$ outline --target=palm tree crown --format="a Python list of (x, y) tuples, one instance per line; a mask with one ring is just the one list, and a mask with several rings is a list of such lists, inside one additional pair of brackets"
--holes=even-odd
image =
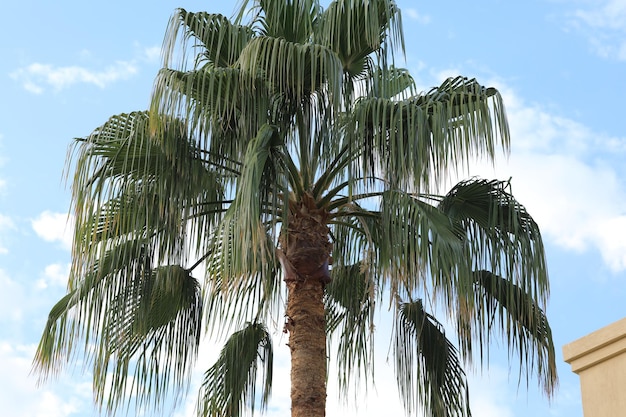
[[(336, 361), (341, 389), (346, 392), (356, 376), (372, 377), (374, 314), (382, 304), (391, 308), (396, 373), (400, 395), (408, 411), (421, 408), (427, 416), (469, 416), (468, 386), (462, 365), (477, 356), (482, 363), (492, 335), (503, 336), (511, 353), (519, 355), (521, 368), (535, 374), (548, 395), (557, 383), (551, 331), (544, 313), (549, 286), (540, 230), (523, 206), (512, 197), (509, 182), (473, 178), (459, 183), (444, 195), (437, 195), (440, 183), (475, 157), (494, 158), (498, 149), (509, 150), (509, 133), (500, 93), (461, 76), (419, 94), (408, 71), (394, 67), (394, 55), (403, 51), (400, 11), (392, 0), (334, 0), (325, 9), (316, 0), (245, 0), (233, 18), (178, 9), (170, 21), (164, 43), (164, 67), (157, 76), (150, 110), (114, 116), (73, 147), (72, 206), (76, 221), (72, 268), (67, 294), (52, 308), (34, 363), (44, 378), (58, 370), (81, 347), (92, 368), (96, 402), (112, 413), (133, 398), (138, 407), (161, 406), (165, 396), (181, 394), (186, 389), (203, 333), (227, 340), (216, 363), (206, 371), (196, 407), (200, 416), (238, 416), (267, 405), (272, 382), (273, 332), (288, 332), (292, 363), (292, 416), (324, 416), (328, 357)], [(457, 330), (451, 337), (428, 309), (434, 306)]]

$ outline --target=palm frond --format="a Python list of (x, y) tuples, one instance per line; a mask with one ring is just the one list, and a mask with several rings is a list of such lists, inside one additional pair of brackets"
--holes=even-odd
[(171, 265), (154, 269), (149, 276), (145, 276), (134, 285), (126, 281), (125, 286), (108, 305), (100, 332), (101, 338), (93, 355), (94, 368), (93, 383), (96, 403), (106, 405), (107, 411), (113, 412), (122, 404), (133, 398), (138, 409), (153, 407), (158, 410), (162, 405), (162, 401), (172, 390), (175, 402), (187, 390), (200, 339), (202, 306), (199, 283), (181, 266)]
[(98, 243), (133, 235), (162, 242), (159, 259), (179, 255), (183, 244), (182, 238), (187, 232), (187, 219), (195, 219), (194, 230), (201, 233), (215, 221), (222, 211), (223, 187), (218, 175), (208, 167), (191, 145), (182, 124), (177, 120), (166, 121), (163, 136), (156, 138), (149, 134), (149, 116), (144, 111), (114, 116), (85, 140), (77, 140), (75, 172), (72, 187), (76, 221), (76, 265), (93, 262), (95, 251), (102, 249)]
[(156, 79), (152, 99), (152, 131), (161, 133), (164, 128), (157, 123), (163, 116), (176, 117), (180, 114), (184, 114), (190, 131), (195, 133), (196, 141), (195, 145), (210, 156), (209, 162), (229, 165), (229, 161), (240, 162), (249, 140), (254, 137), (261, 125), (271, 122), (272, 92), (261, 80), (241, 71), (238, 67), (219, 68), (211, 65), (206, 65), (196, 70), (185, 72), (162, 68)]
[[(302, 44), (290, 42), (285, 39), (261, 36), (252, 40), (241, 53), (238, 63), (242, 71), (252, 79), (258, 75), (262, 75), (266, 82), (274, 88), (276, 93), (286, 97), (288, 106), (293, 106), (305, 99), (309, 99), (311, 94), (320, 91), (322, 86), (327, 93), (329, 102), (337, 106), (341, 102), (332, 98), (340, 95), (342, 83), (342, 75), (341, 64), (334, 53), (330, 50), (318, 44)], [(252, 84), (248, 88), (253, 88)]]
[(69, 295), (62, 299), (52, 311), (36, 356), (36, 365), (44, 376), (57, 370), (63, 360), (69, 359), (80, 339), (84, 340), (84, 358), (93, 365), (95, 402), (112, 412), (129, 399), (134, 398), (137, 407), (160, 406), (167, 393), (175, 391), (175, 399), (186, 386), (199, 341), (202, 306), (199, 284), (182, 265), (187, 261), (191, 247), (189, 232), (197, 235), (196, 248), (204, 247), (203, 235), (221, 215), (222, 195), (220, 181), (193, 149), (183, 124), (176, 120), (164, 120), (164, 135), (157, 139), (149, 133), (149, 115), (143, 111), (113, 117), (86, 139), (78, 141), (73, 192), (73, 202), (77, 220), (72, 269), (69, 282)]
[(527, 374), (527, 384), (531, 373), (536, 373), (545, 392), (548, 396), (552, 394), (557, 384), (555, 354), (551, 329), (545, 314), (532, 296), (509, 280), (484, 270), (474, 272), (475, 294), (475, 305), (472, 311), (464, 311), (460, 313), (470, 315), (474, 317), (461, 317), (461, 322), (473, 327), (474, 338), (479, 341), (479, 347), (481, 351), (488, 348), (491, 333), (499, 332), (506, 341), (510, 353), (518, 354), (520, 370)]
[(365, 175), (375, 175), (378, 171), (395, 186), (410, 189), (417, 187), (419, 191), (426, 192), (434, 185), (445, 179), (449, 169), (462, 169), (472, 158), (485, 156), (492, 159), (499, 144), (507, 151), (509, 143), (509, 132), (501, 97), (495, 89), (483, 87), (474, 80), (459, 77), (446, 80), (441, 86), (421, 95), (398, 101), (387, 98), (366, 97), (357, 102), (351, 115), (348, 137), (353, 146), (364, 149), (361, 167)]
[[(266, 407), (270, 396), (272, 384), (273, 356), (272, 343), (269, 333), (263, 325), (258, 323), (249, 323), (245, 328), (233, 334), (228, 340), (222, 350), (215, 364), (205, 373), (198, 400), (198, 415), (205, 417), (240, 416), (247, 414), (247, 406), (251, 415), (255, 409), (255, 405), (259, 402), (262, 409)], [(259, 364), (262, 366), (261, 396), (257, 396), (257, 376)]]
[(67, 343), (70, 339), (68, 334), (73, 334), (74, 329), (67, 319), (67, 312), (73, 304), (73, 300), (76, 290), (71, 290), (56, 303), (52, 308), (50, 312), (40, 341), (37, 348), (33, 362), (33, 370), (39, 374), (39, 381), (44, 381), (49, 377), (58, 374), (67, 361), (73, 349), (72, 343)]
[(276, 1), (258, 0), (259, 12), (261, 15), (257, 19), (262, 28), (262, 35), (277, 38), (282, 38), (290, 42), (303, 43), (307, 43), (311, 39), (317, 16), (321, 9), (317, 0), (292, 0), (280, 2)]
[(215, 66), (222, 67), (233, 66), (238, 58), (241, 51), (254, 35), (253, 31), (247, 26), (233, 24), (223, 15), (204, 12), (189, 12), (179, 7), (170, 19), (163, 46), (165, 67), (173, 64), (173, 57), (178, 41), (178, 36), (183, 35), (183, 44), (192, 38), (196, 39), (195, 47), (201, 47), (197, 53), (199, 57), (203, 57)]
[(424, 411), (426, 417), (470, 416), (467, 381), (456, 348), (447, 338), (441, 324), (431, 315), (424, 310), (421, 300), (400, 304), (396, 317), (394, 352), (396, 360), (395, 367), (399, 389), (408, 412), (419, 407)]
[(456, 275), (464, 271), (465, 266), (463, 262), (464, 248), (455, 226), (446, 214), (426, 202), (398, 190), (392, 190), (382, 194), (381, 209), (381, 228), (383, 232), (382, 239), (378, 244), (381, 265), (386, 269), (394, 286), (393, 291), (405, 290), (407, 294), (412, 294), (417, 290), (425, 290), (429, 284), (424, 278), (430, 276), (432, 286), (439, 289), (445, 295), (452, 296), (456, 283)]
[[(240, 250), (243, 243), (232, 234), (225, 230), (226, 236), (216, 236), (217, 243), (206, 262), (206, 274), (204, 291), (205, 297), (207, 327), (210, 332), (220, 335), (233, 329), (241, 327), (245, 321), (258, 321), (270, 319), (278, 320), (278, 317), (267, 317), (272, 313), (278, 315), (280, 298), (280, 268), (275, 252), (274, 241), (270, 235), (266, 235), (267, 242), (251, 249), (256, 252), (256, 258), (265, 260), (256, 264), (258, 269), (239, 274), (233, 274), (233, 266), (227, 262), (231, 257), (235, 262), (240, 255), (232, 254)], [(259, 252), (266, 249), (265, 253)]]
[(70, 272), (68, 293), (51, 310), (35, 357), (34, 368), (41, 374), (43, 379), (58, 372), (75, 351), (80, 339), (84, 339), (84, 351), (88, 353), (90, 341), (98, 339), (108, 307), (116, 298), (124, 283), (125, 275), (139, 277), (150, 273), (151, 250), (143, 240), (127, 240), (108, 249), (93, 262), (79, 273), (75, 270)]
[(135, 265), (124, 257), (135, 254), (126, 243), (117, 252), (111, 251), (79, 284), (57, 303), (51, 312), (35, 358), (35, 368), (42, 372), (43, 377), (55, 373), (72, 352), (79, 337), (84, 338), (85, 360), (93, 365), (93, 384), (96, 403), (112, 413), (132, 398), (138, 408), (154, 406), (157, 410), (166, 394), (173, 391), (176, 399), (186, 389), (197, 351), (201, 327), (202, 306), (199, 283), (186, 270), (178, 266), (159, 267), (153, 270)]
[(348, 392), (352, 376), (364, 376), (366, 382), (373, 378), (373, 363), (374, 355), (373, 348), (374, 326), (373, 321), (377, 291), (373, 278), (367, 275), (360, 262), (352, 265), (340, 266), (333, 266), (331, 273), (332, 280), (325, 288), (325, 304), (328, 332), (331, 336), (338, 331), (339, 341), (337, 347), (337, 362), (339, 387), (342, 392)]
[(222, 271), (220, 275), (233, 278), (255, 273), (263, 269), (273, 256), (273, 245), (268, 248), (267, 230), (275, 230), (275, 225), (280, 221), (279, 210), (287, 206), (287, 176), (280, 164), (280, 151), (282, 144), (274, 126), (264, 125), (249, 145), (245, 157), (242, 172), (236, 184), (235, 198), (215, 233), (212, 245), (216, 256), (222, 256), (221, 261), (214, 266), (221, 265)]
[(377, 70), (371, 77), (369, 89), (367, 96), (386, 99), (403, 98), (407, 98), (414, 95), (415, 83), (413, 78), (407, 70), (402, 68), (391, 67), (386, 69), (382, 68)]
[(461, 351), (468, 360), (471, 356), (473, 340), (477, 341), (481, 360), (488, 351), (492, 333), (501, 333), (506, 339), (510, 352), (519, 354), (521, 368), (529, 373), (536, 372), (547, 394), (553, 392), (556, 382), (554, 351), (550, 329), (542, 309), (546, 306), (549, 290), (546, 259), (539, 227), (527, 211), (510, 193), (510, 182), (474, 178), (457, 184), (439, 203), (439, 207), (457, 225), (467, 250), (467, 259), (473, 272), (459, 278), (457, 315), (459, 338)]
[(393, 51), (399, 48), (404, 49), (404, 43), (401, 28), (401, 20), (399, 10), (393, 0), (382, 0), (357, 2), (350, 0), (337, 0), (330, 3), (321, 16), (318, 32), (319, 42), (331, 48), (338, 56), (342, 63), (342, 67), (349, 75), (354, 76), (361, 74), (366, 63), (366, 58), (381, 49), (384, 43), (388, 43), (388, 50)]
[(471, 270), (487, 269), (499, 275), (505, 276), (528, 293), (542, 305), (545, 305), (549, 290), (547, 267), (541, 234), (538, 226), (522, 204), (518, 202), (510, 192), (510, 183), (505, 181), (476, 179), (477, 178), (458, 183), (439, 203), (439, 207), (462, 231), (461, 235), (468, 250)]

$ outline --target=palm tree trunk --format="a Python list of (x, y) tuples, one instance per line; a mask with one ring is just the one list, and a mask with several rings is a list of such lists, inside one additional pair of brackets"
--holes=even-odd
[(326, 400), (326, 340), (324, 310), (322, 299), (323, 289), (319, 282), (306, 281), (301, 283), (296, 282), (289, 286), (289, 294), (287, 310), (287, 328), (289, 332), (289, 345), (291, 352), (291, 417), (324, 417)]
[(281, 242), (281, 255), (288, 292), (285, 330), (289, 332), (289, 345), (291, 352), (291, 395), (292, 417), (325, 417), (327, 371), (325, 315), (323, 297), (325, 284), (329, 282), (329, 263), (331, 248), (329, 240), (329, 230), (326, 223), (328, 217), (326, 212), (317, 208), (312, 197), (305, 195), (300, 202), (291, 204), (290, 209), (288, 228)]

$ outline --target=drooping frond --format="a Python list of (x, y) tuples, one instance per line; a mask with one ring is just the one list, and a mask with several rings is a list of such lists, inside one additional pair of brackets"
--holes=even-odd
[(540, 383), (547, 395), (552, 395), (557, 384), (555, 355), (551, 329), (544, 313), (533, 297), (511, 281), (496, 275), (488, 271), (482, 270), (474, 273), (474, 281), (476, 290), (474, 311), (467, 312), (475, 316), (468, 318), (476, 323), (475, 338), (481, 343), (488, 343), (490, 339), (489, 333), (498, 330), (506, 341), (510, 353), (519, 355), (520, 370), (528, 374), (536, 372)]
[(463, 257), (463, 246), (454, 225), (445, 214), (430, 204), (398, 190), (384, 192), (381, 201), (381, 217), (382, 241), (378, 242), (381, 266), (390, 274), (390, 282), (394, 291), (403, 290), (410, 294), (417, 290), (425, 289), (428, 284), (424, 277), (430, 276), (432, 285), (448, 292), (455, 286), (454, 276), (465, 267), (459, 260)]
[(226, 67), (233, 66), (238, 58), (241, 51), (254, 35), (251, 27), (233, 24), (223, 15), (203, 12), (193, 13), (179, 7), (171, 18), (164, 42), (163, 48), (164, 63), (166, 67), (176, 63), (173, 62), (179, 35), (183, 37), (182, 41), (183, 45), (192, 38), (196, 40), (194, 47), (198, 49), (196, 61), (200, 62), (203, 58), (214, 65), (220, 67)]
[(39, 373), (39, 377), (41, 381), (45, 381), (48, 377), (56, 375), (62, 368), (72, 352), (73, 347), (68, 338), (73, 332), (72, 324), (68, 322), (66, 315), (68, 310), (73, 304), (73, 299), (76, 291), (70, 291), (55, 304), (50, 311), (42, 336), (36, 351), (33, 365), (33, 369)]
[(415, 94), (415, 85), (414, 80), (407, 69), (391, 67), (384, 69), (380, 69), (372, 75), (371, 84), (367, 92), (367, 97), (374, 97), (384, 99), (397, 99), (407, 98)]
[(169, 69), (161, 69), (155, 82), (151, 114), (152, 130), (162, 135), (163, 128), (158, 121), (163, 117), (175, 117), (184, 113), (188, 128), (195, 133), (196, 146), (210, 161), (233, 170), (239, 168), (235, 165), (240, 162), (249, 140), (255, 136), (260, 126), (271, 122), (271, 92), (260, 80), (252, 78), (245, 80), (246, 75), (238, 68), (218, 68), (211, 65), (206, 65), (194, 71), (183, 72)]
[[(230, 331), (234, 328), (240, 328), (246, 321), (257, 320), (278, 320), (279, 310), (281, 276), (278, 263), (275, 257), (266, 257), (266, 263), (261, 270), (243, 277), (231, 277), (224, 274), (223, 261), (228, 255), (215, 254), (207, 259), (207, 264), (205, 284), (205, 309), (209, 334), (215, 334), (219, 336)], [(269, 237), (266, 247), (272, 247), (273, 243)], [(233, 250), (222, 245), (220, 250)]]
[[(263, 325), (258, 323), (249, 323), (245, 328), (233, 334), (223, 348), (215, 364), (205, 373), (198, 400), (198, 415), (204, 417), (240, 416), (253, 413), (258, 402), (262, 409), (267, 406), (272, 386), (273, 356), (272, 343), (269, 333)], [(262, 368), (261, 391), (257, 396), (258, 370), (260, 364)]]
[(527, 292), (543, 306), (549, 293), (546, 259), (539, 227), (524, 207), (509, 192), (510, 182), (494, 180), (472, 179), (458, 183), (439, 203), (439, 207), (463, 232), (462, 236), (468, 251), (472, 270), (488, 269), (498, 275), (504, 276)]
[(173, 265), (154, 269), (151, 274), (135, 285), (126, 282), (125, 287), (109, 305), (102, 324), (101, 335), (94, 357), (94, 368), (93, 383), (96, 403), (105, 404), (108, 411), (114, 411), (134, 396), (138, 409), (150, 406), (160, 407), (164, 398), (173, 390), (175, 399), (186, 390), (195, 360), (200, 338), (202, 307), (199, 283), (183, 268)]
[(302, 44), (290, 42), (285, 39), (261, 36), (252, 40), (241, 53), (238, 63), (242, 71), (248, 74), (250, 79), (261, 74), (267, 83), (271, 86), (278, 95), (286, 97), (288, 106), (293, 106), (301, 101), (310, 99), (311, 95), (324, 87), (331, 103), (340, 104), (339, 100), (332, 100), (341, 93), (342, 79), (341, 64), (334, 53), (325, 47), (318, 44)]
[(469, 160), (477, 156), (486, 156), (490, 159), (494, 158), (497, 145), (508, 149), (509, 133), (501, 97), (495, 89), (483, 87), (474, 80), (460, 77), (446, 80), (441, 86), (421, 95), (398, 101), (388, 98), (366, 97), (357, 102), (352, 113), (348, 136), (352, 146), (365, 151), (360, 165), (364, 175), (375, 175), (379, 172), (394, 185), (410, 189), (416, 187), (421, 191), (427, 191), (446, 177), (448, 170), (463, 168)]
[(201, 327), (202, 305), (198, 282), (185, 269), (174, 265), (151, 270), (145, 267), (131, 271), (126, 270), (132, 265), (122, 252), (129, 252), (127, 243), (116, 253), (112, 250), (85, 279), (53, 308), (35, 358), (35, 367), (41, 371), (44, 377), (57, 369), (67, 359), (79, 336), (85, 337), (85, 360), (92, 363), (95, 401), (109, 412), (114, 412), (123, 404), (133, 399), (138, 409), (151, 405), (157, 408), (168, 393), (173, 393), (176, 399), (187, 386), (196, 355)]
[[(256, 138), (250, 142), (243, 163), (244, 167), (238, 180), (235, 191), (235, 197), (219, 227), (214, 234), (212, 245), (215, 255), (213, 259), (221, 258), (214, 266), (220, 265), (221, 275), (235, 280), (261, 271), (273, 256), (273, 245), (268, 246), (267, 232), (275, 229), (275, 224), (280, 221), (280, 212), (286, 207), (288, 194), (285, 174), (281, 175), (280, 157), (272, 154), (279, 154), (283, 146), (276, 134), (276, 128), (266, 125), (260, 129)], [(270, 222), (266, 226), (265, 221)]]
[(401, 397), (408, 411), (415, 409), (422, 409), (427, 417), (459, 417), (470, 416), (467, 382), (457, 350), (447, 338), (442, 325), (431, 315), (424, 310), (421, 300), (401, 304), (396, 317), (394, 350), (395, 358), (395, 369)]
[(69, 292), (51, 309), (37, 352), (34, 365), (44, 378), (59, 371), (79, 344), (79, 337), (85, 338), (85, 350), (91, 338), (97, 339), (108, 304), (112, 303), (122, 285), (121, 278), (125, 274), (144, 275), (149, 273), (148, 263), (150, 252), (143, 242), (129, 240), (112, 247), (94, 263), (80, 278), (70, 275)]
[(549, 291), (546, 260), (541, 235), (537, 224), (526, 210), (509, 192), (510, 182), (490, 180), (472, 179), (457, 184), (439, 203), (439, 207), (459, 228), (467, 253), (467, 259), (473, 272), (459, 278), (457, 311), (458, 331), (461, 351), (468, 360), (473, 349), (473, 341), (477, 342), (481, 360), (489, 348), (492, 333), (501, 333), (507, 342), (510, 352), (520, 354), (520, 371), (525, 370), (528, 374), (536, 372), (546, 392), (552, 392), (556, 382), (556, 377), (551, 332), (543, 312)]
[(361, 74), (366, 64), (366, 58), (381, 49), (384, 43), (388, 43), (388, 51), (392, 53), (398, 48), (404, 48), (399, 9), (393, 0), (358, 1), (350, 0), (335, 0), (328, 6), (321, 17), (321, 22), (318, 27), (318, 35), (320, 43), (332, 49), (338, 56), (342, 63), (343, 68), (349, 75), (354, 76)]
[(138, 237), (160, 243), (160, 260), (179, 253), (183, 246), (182, 236), (186, 234), (187, 220), (195, 218), (202, 233), (213, 222), (222, 210), (222, 187), (219, 177), (208, 167), (187, 138), (184, 126), (176, 120), (166, 121), (163, 136), (158, 139), (149, 134), (149, 121), (147, 113), (137, 112), (113, 117), (85, 140), (78, 140), (74, 180), (72, 187), (76, 221), (74, 264), (78, 266), (91, 263), (99, 253), (106, 249), (106, 242), (137, 238)]
[(350, 386), (351, 376), (365, 376), (366, 381), (373, 376), (374, 345), (373, 341), (374, 333), (373, 319), (377, 294), (377, 290), (374, 282), (359, 263), (343, 266), (334, 266), (331, 272), (332, 281), (326, 286), (325, 297), (327, 328), (331, 338), (336, 331), (339, 338), (336, 357), (338, 370), (338, 380), (341, 391), (346, 392)]
[(168, 392), (180, 393), (187, 384), (199, 341), (202, 306), (199, 284), (183, 266), (193, 251), (205, 247), (204, 237), (223, 212), (222, 186), (218, 176), (200, 156), (188, 138), (183, 124), (176, 120), (164, 120), (164, 135), (156, 139), (149, 131), (149, 115), (143, 111), (113, 117), (86, 139), (77, 140), (73, 195), (76, 223), (72, 269), (69, 281), (69, 294), (60, 301), (51, 312), (36, 358), (35, 366), (45, 376), (56, 371), (72, 354), (81, 355), (77, 348), (84, 342), (82, 355), (93, 367), (95, 401), (112, 412), (132, 397), (140, 409), (151, 404), (158, 407)]
[(309, 42), (312, 38), (313, 31), (320, 9), (319, 2), (315, 0), (296, 0), (278, 1), (258, 0), (259, 11), (263, 16), (260, 20), (263, 35), (275, 38), (282, 38), (290, 42), (305, 43)]

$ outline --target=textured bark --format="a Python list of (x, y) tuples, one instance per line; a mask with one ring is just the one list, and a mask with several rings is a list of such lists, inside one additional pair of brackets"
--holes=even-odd
[(306, 194), (301, 201), (291, 205), (290, 210), (288, 228), (281, 241), (281, 255), (288, 292), (285, 331), (289, 331), (289, 345), (291, 352), (291, 389), (292, 417), (324, 417), (326, 401), (326, 333), (323, 297), (325, 284), (329, 282), (329, 263), (331, 248), (329, 240), (329, 230), (326, 224), (328, 218), (327, 213), (316, 208), (313, 199)]

